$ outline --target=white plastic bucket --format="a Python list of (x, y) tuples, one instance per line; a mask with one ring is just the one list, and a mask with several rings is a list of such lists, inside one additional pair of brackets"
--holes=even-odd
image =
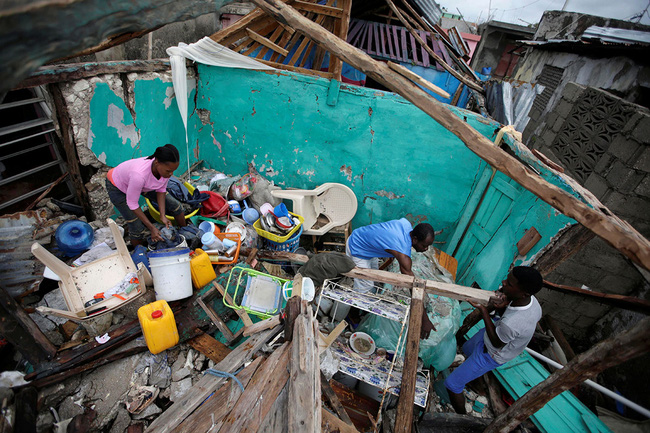
[(190, 256), (189, 258), (190, 249), (186, 247), (177, 247), (148, 253), (149, 259), (156, 297), (156, 300), (160, 300), (173, 301), (190, 297), (193, 293), (191, 275)]

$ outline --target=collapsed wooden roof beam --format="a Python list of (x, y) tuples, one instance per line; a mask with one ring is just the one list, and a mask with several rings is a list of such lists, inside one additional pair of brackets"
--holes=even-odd
[(391, 9), (416, 40), (427, 52), (432, 58), (454, 77), (470, 88), (483, 94), (486, 93), (482, 86), (481, 86), (473, 80), (466, 77), (455, 70), (440, 57), (433, 50), (420, 36), (414, 27), (407, 21), (399, 10), (391, 0), (386, 0)]
[(559, 211), (581, 223), (633, 261), (646, 269), (650, 270), (650, 242), (624, 221), (604, 210), (592, 208), (575, 197), (556, 186), (549, 183), (528, 169), (516, 159), (497, 147), (489, 140), (420, 88), (384, 64), (373, 59), (365, 53), (349, 44), (305, 18), (295, 9), (276, 0), (253, 0), (253, 2), (280, 21), (285, 23), (307, 36), (334, 55), (410, 101), (463, 141), (467, 147), (489, 164), (513, 179), (525, 188)]

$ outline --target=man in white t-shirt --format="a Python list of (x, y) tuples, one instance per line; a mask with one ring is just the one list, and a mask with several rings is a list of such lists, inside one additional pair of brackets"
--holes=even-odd
[[(537, 323), (541, 317), (542, 311), (539, 303), (533, 295), (541, 289), (543, 281), (542, 277), (537, 270), (526, 266), (514, 267), (502, 285), (502, 294), (497, 291), (497, 296), (491, 298), (487, 306), (471, 303), (474, 307), (480, 309), (486, 327), (477, 333), (463, 345), (463, 351), (467, 356), (466, 361), (453, 371), (447, 378), (444, 383), (449, 395), (451, 403), (457, 413), (466, 414), (463, 390), (466, 384), (521, 354), (530, 341), (535, 331)], [(502, 310), (501, 318), (493, 320), (489, 313)]]

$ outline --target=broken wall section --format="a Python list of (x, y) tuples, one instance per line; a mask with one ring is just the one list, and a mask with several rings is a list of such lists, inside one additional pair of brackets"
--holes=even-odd
[[(109, 167), (114, 167), (125, 160), (152, 155), (157, 147), (170, 143), (179, 148), (180, 162), (177, 176), (187, 170), (188, 165), (196, 161), (191, 155), (188, 163), (184, 126), (177, 106), (172, 82), (171, 71), (139, 72), (100, 75), (86, 79), (63, 83), (61, 87), (72, 126), (74, 141), (81, 165), (90, 166), (99, 170), (87, 185), (95, 219), (103, 220), (114, 213), (104, 186), (105, 174)], [(193, 112), (196, 82), (194, 69), (188, 68), (188, 97), (189, 113)]]
[[(561, 165), (580, 183), (588, 189), (613, 212), (630, 223), (644, 236), (650, 236), (650, 119), (650, 111), (601, 90), (569, 83), (544, 123), (540, 124), (540, 133), (534, 141), (534, 147)], [(642, 296), (645, 279), (632, 264), (613, 248), (600, 239), (595, 237), (578, 253), (560, 265), (548, 278), (551, 282), (579, 287), (583, 285), (602, 292), (635, 296)], [(610, 307), (574, 296), (544, 290), (540, 295), (546, 309), (553, 312), (553, 317), (565, 325), (565, 332), (575, 337), (587, 337), (591, 326), (610, 311)]]

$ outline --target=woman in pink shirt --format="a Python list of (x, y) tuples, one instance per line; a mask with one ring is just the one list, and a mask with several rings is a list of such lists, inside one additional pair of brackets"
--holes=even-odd
[(162, 240), (159, 230), (151, 223), (149, 219), (140, 208), (138, 202), (141, 194), (158, 205), (162, 223), (168, 227), (172, 224), (166, 217), (166, 212), (171, 214), (179, 226), (186, 226), (186, 221), (180, 202), (166, 192), (168, 180), (179, 165), (179, 152), (171, 143), (157, 148), (152, 156), (133, 159), (124, 162), (109, 171), (107, 175), (106, 186), (111, 201), (126, 220), (132, 246), (145, 244), (146, 234), (145, 228), (150, 230), (152, 241)]

